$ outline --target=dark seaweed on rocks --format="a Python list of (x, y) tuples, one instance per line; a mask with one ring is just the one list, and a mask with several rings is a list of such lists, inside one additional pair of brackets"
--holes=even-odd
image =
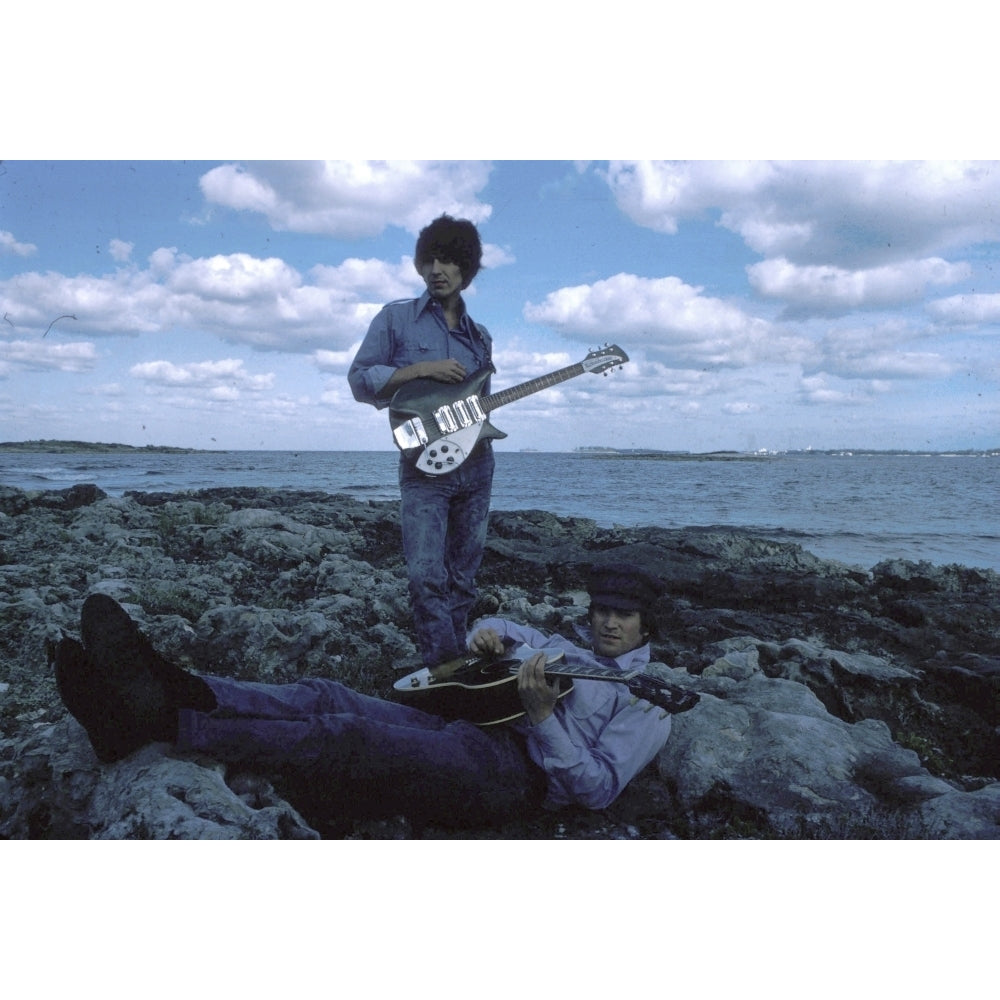
[(797, 545), (772, 542), (736, 530), (599, 528), (591, 521), (533, 510), (492, 513), (478, 609), (570, 635), (585, 610), (584, 573), (594, 560), (626, 558), (646, 566), (667, 581), (651, 671), (701, 694), (697, 708), (675, 718), (668, 746), (610, 808), (598, 814), (572, 809), (496, 830), (416, 828), (407, 816), (365, 823), (320, 819), (272, 776), (230, 772), (213, 761), (186, 759), (158, 744), (110, 767), (99, 766), (81, 729), (59, 703), (45, 649), (60, 634), (76, 635), (85, 595), (100, 590), (124, 604), (164, 654), (191, 669), (277, 683), (311, 675), (334, 677), (370, 693), (386, 695), (404, 667), (416, 665), (396, 502), (363, 502), (346, 496), (245, 487), (110, 497), (91, 484), (63, 491), (26, 491), (0, 486), (0, 835), (7, 837), (236, 837), (689, 838), (995, 838), (1000, 832), (1000, 744), (997, 709), (1000, 686), (1000, 576), (988, 571), (901, 561), (883, 562), (867, 572), (815, 557)]

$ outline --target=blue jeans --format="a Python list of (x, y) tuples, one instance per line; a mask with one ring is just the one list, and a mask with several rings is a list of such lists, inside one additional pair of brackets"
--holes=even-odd
[(399, 474), (403, 546), (409, 577), (409, 588), (416, 636), (424, 666), (433, 666), (465, 654), (468, 617), (477, 595), (475, 576), (481, 562), (486, 538), (495, 460), (491, 447), (487, 446), (452, 472), (438, 477), (423, 474), (405, 459), (401, 459)]
[(395, 702), (362, 695), (334, 681), (316, 677), (280, 686), (205, 676), (219, 706), (209, 714), (187, 708), (179, 711), (177, 749), (199, 752), (220, 761), (286, 779), (293, 801), (308, 819), (330, 821), (405, 816), (417, 823), (434, 822), (450, 826), (494, 826), (524, 816), (541, 805), (546, 785), (544, 772), (529, 759), (522, 737), (503, 725), (484, 729), (466, 722), (451, 722)]

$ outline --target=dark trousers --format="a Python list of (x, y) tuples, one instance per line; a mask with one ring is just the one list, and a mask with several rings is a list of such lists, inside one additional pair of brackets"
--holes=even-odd
[(481, 562), (486, 538), (495, 459), (492, 450), (488, 445), (479, 445), (480, 449), (455, 470), (442, 476), (428, 476), (402, 458), (399, 473), (401, 496), (401, 524), (415, 632), (424, 666), (434, 666), (464, 654), (469, 613), (476, 599), (475, 577)]
[(450, 826), (493, 826), (526, 816), (540, 806), (545, 790), (544, 772), (528, 758), (522, 737), (505, 725), (483, 728), (464, 722), (451, 722), (395, 702), (362, 695), (338, 683), (317, 677), (279, 686), (205, 676), (219, 704), (210, 714), (186, 709), (179, 713), (178, 749), (203, 753), (223, 762), (285, 779), (296, 792), (293, 801), (308, 819), (312, 815), (326, 821), (405, 816), (417, 823), (432, 822)]

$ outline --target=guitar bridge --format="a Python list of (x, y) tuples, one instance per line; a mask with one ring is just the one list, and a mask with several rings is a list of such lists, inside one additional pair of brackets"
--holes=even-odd
[(414, 417), (399, 424), (393, 431), (394, 438), (398, 447), (403, 451), (424, 446), (429, 442), (422, 420), (418, 416)]

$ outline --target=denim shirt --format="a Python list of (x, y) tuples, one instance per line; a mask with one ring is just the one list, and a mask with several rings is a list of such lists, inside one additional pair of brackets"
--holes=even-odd
[[(593, 810), (607, 807), (621, 792), (631, 779), (656, 756), (669, 738), (671, 717), (641, 701), (634, 703), (627, 686), (610, 681), (574, 679), (572, 691), (558, 700), (552, 714), (534, 727), (524, 717), (509, 723), (525, 736), (530, 757), (546, 772), (548, 783), (547, 807), (555, 808), (575, 802)], [(649, 663), (650, 649), (648, 643), (613, 660), (582, 649), (559, 635), (549, 636), (530, 627), (491, 617), (476, 623), (476, 629), (493, 628), (499, 635), (537, 649), (562, 649), (567, 664), (618, 666), (622, 671), (641, 670)], [(580, 628), (581, 637), (589, 641), (589, 631)]]
[[(348, 379), (355, 399), (382, 409), (389, 405), (390, 399), (379, 397), (379, 393), (397, 369), (419, 362), (453, 359), (461, 363), (469, 376), (492, 363), (492, 340), (485, 327), (472, 321), (463, 305), (462, 315), (456, 330), (449, 330), (440, 304), (426, 292), (419, 298), (399, 300), (386, 304), (374, 318), (349, 370)], [(489, 380), (482, 391), (489, 393)]]

